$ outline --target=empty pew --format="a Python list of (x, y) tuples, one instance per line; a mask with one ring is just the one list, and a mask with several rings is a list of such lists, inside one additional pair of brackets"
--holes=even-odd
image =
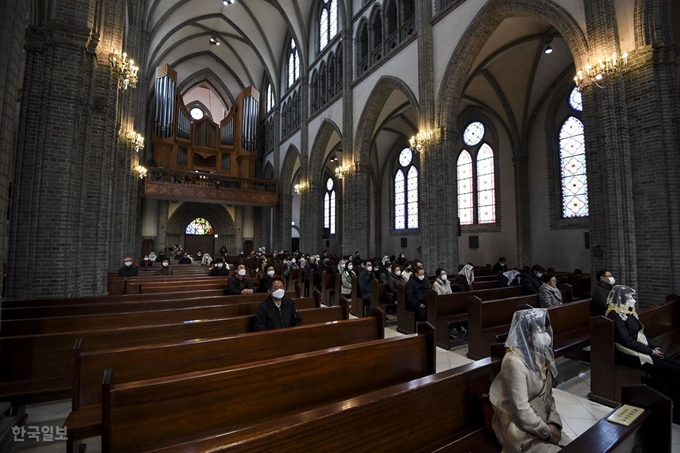
[[(266, 294), (253, 294), (249, 295), (217, 296), (161, 300), (147, 300), (146, 298), (130, 301), (92, 304), (58, 305), (51, 306), (6, 308), (0, 309), (0, 314), (3, 320), (56, 317), (112, 313), (119, 313), (137, 311), (162, 310), (215, 305), (225, 305), (256, 301), (260, 302), (266, 298)], [(285, 297), (294, 299), (297, 294), (293, 291), (287, 291)]]
[[(617, 364), (615, 360), (614, 331), (614, 322), (602, 316), (595, 316), (590, 319), (591, 341), (591, 391), (588, 396), (591, 400), (610, 406), (616, 405), (621, 399), (621, 388), (626, 385), (640, 384), (645, 372), (640, 368)], [(638, 313), (640, 321), (644, 327), (646, 336), (661, 347), (666, 357), (670, 358), (680, 353), (680, 295), (669, 295), (665, 304), (643, 309)]]
[(428, 290), (427, 315), (428, 322), (434, 325), (436, 329), (436, 333), (437, 345), (446, 349), (449, 349), (449, 328), (460, 325), (467, 325), (468, 319), (468, 298), (472, 296), (476, 296), (483, 300), (491, 300), (517, 296), (521, 295), (521, 287), (516, 287), (497, 288), (455, 293), (444, 295), (439, 295), (433, 290)]
[(431, 374), (434, 370), (434, 358), (435, 352), (430, 329), (428, 334), (378, 340), (227, 368), (117, 385), (114, 370), (105, 371), (102, 387), (102, 453), (118, 452), (135, 453), (177, 446), (207, 437), (217, 436), (228, 438), (233, 431), (271, 419), (301, 412)]
[(314, 296), (321, 302), (319, 303), (332, 307), (334, 299), (338, 299), (340, 294), (341, 278), (340, 274), (328, 274), (323, 270), (321, 277), (321, 285), (320, 289), (314, 289)]
[(409, 452), (500, 452), (501, 448), (492, 431), (486, 429), (481, 396), (486, 394), (501, 365), (500, 358), (496, 356), (409, 382), (378, 390), (311, 410), (264, 422), (223, 437), (216, 436), (185, 445), (189, 451), (256, 453), (266, 451), (289, 452), (313, 451), (382, 452), (390, 451)]
[[(260, 300), (230, 304), (221, 304), (209, 306), (196, 306), (181, 308), (158, 310), (136, 311), (120, 313), (110, 313), (56, 317), (5, 320), (0, 322), (0, 337), (19, 335), (44, 334), (73, 331), (94, 330), (146, 325), (166, 324), (204, 319), (220, 319), (245, 315), (254, 315), (262, 301), (267, 298), (260, 293)], [(293, 299), (299, 308), (315, 308), (317, 303), (314, 298)]]
[(384, 313), (375, 310), (372, 317), (356, 320), (337, 321), (329, 323), (304, 325), (291, 328), (229, 336), (190, 342), (140, 346), (100, 351), (84, 352), (84, 343), (78, 339), (74, 348), (74, 361), (72, 410), (65, 423), (68, 430), (69, 452), (73, 450), (73, 441), (101, 435), (101, 381), (104, 370), (110, 368), (116, 370), (116, 383), (121, 383), (230, 366), (328, 348), (380, 339), (384, 338)]
[[(199, 320), (162, 325), (127, 327), (115, 329), (65, 332), (53, 334), (46, 334), (0, 337), (0, 363), (12, 365), (0, 367), (0, 401), (9, 401), (16, 405), (31, 402), (45, 401), (70, 397), (73, 371), (73, 346), (78, 339), (82, 339), (88, 350), (102, 350), (203, 338), (208, 338), (250, 332), (254, 325), (254, 314), (232, 318), (212, 320)], [(337, 307), (300, 310), (304, 325), (348, 319), (348, 306), (342, 305)]]

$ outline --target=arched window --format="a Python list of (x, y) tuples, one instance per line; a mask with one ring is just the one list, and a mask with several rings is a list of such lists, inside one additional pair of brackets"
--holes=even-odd
[(415, 164), (413, 151), (409, 148), (404, 148), (400, 153), (398, 157), (398, 168), (394, 177), (394, 211), (395, 217), (394, 226), (395, 230), (412, 229), (417, 229), (419, 226), (419, 214), (418, 210), (419, 194), (419, 171)]
[[(562, 218), (589, 217), (587, 170), (585, 147), (584, 126), (580, 119), (572, 114), (563, 122), (559, 132), (559, 149), (562, 204)], [(576, 112), (582, 112), (582, 101), (580, 92), (574, 87), (569, 97), (569, 106)]]
[(274, 107), (274, 96), (272, 86), (270, 83), (267, 85), (266, 96), (266, 103), (265, 105), (266, 113), (269, 113)]
[(473, 121), (465, 129), (463, 135), (463, 142), (466, 147), (459, 155), (457, 163), (458, 193), (458, 213), (461, 225), (486, 224), (496, 224), (496, 195), (495, 172), (495, 158), (493, 148), (484, 139), (487, 130), (481, 121)]
[(378, 9), (373, 17), (373, 22), (371, 26), (371, 64), (378, 62), (382, 56), (382, 44), (383, 40), (382, 31), (382, 16), (380, 10)]
[(338, 17), (337, 0), (321, 0), (321, 6), (319, 24), (319, 51), (323, 50), (328, 44), (338, 33)]
[(328, 177), (326, 184), (326, 192), (324, 198), (324, 228), (326, 228), (330, 235), (336, 234), (336, 196), (335, 183), (332, 177)]
[(319, 92), (318, 75), (315, 70), (312, 76), (311, 89), (311, 103), (313, 112), (319, 109)]
[(358, 33), (357, 52), (358, 74), (363, 74), (368, 68), (369, 43), (368, 32), (368, 26), (366, 22), (362, 22), (359, 27)]
[(210, 223), (206, 219), (202, 218), (195, 218), (187, 227), (185, 233), (189, 235), (211, 235), (215, 234), (214, 230)]
[(296, 47), (295, 41), (292, 38), (290, 42), (290, 47), (288, 61), (288, 67), (287, 88), (289, 88), (299, 79), (300, 73), (300, 62), (299, 53)]

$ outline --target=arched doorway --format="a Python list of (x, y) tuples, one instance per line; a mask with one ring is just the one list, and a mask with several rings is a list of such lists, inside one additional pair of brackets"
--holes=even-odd
[(198, 217), (188, 224), (185, 231), (184, 248), (185, 252), (193, 256), (196, 256), (197, 252), (208, 253), (212, 256), (215, 256), (215, 231), (210, 223), (204, 218)]

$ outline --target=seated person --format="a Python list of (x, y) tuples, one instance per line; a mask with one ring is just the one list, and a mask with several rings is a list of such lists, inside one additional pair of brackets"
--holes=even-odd
[(155, 262), (157, 262), (162, 263), (162, 262), (166, 257), (164, 251), (160, 251), (155, 260)]
[(547, 309), (538, 309), (521, 310), (514, 313), (506, 343), (507, 351), (503, 359), (500, 372), (494, 380), (489, 391), (489, 399), (494, 408), (493, 429), (504, 452), (551, 452), (558, 451), (572, 440), (561, 432), (562, 425), (560, 416), (557, 412), (552, 394), (552, 380), (557, 374), (552, 346), (552, 330)]
[(404, 285), (407, 283), (402, 276), (401, 265), (393, 265), (392, 270), (387, 282), (388, 286), (386, 293), (387, 295), (387, 299), (389, 303), (396, 303), (397, 299), (397, 285), (400, 284)]
[(169, 264), (170, 264), (170, 262), (168, 258), (164, 258), (162, 262), (161, 266), (158, 270), (157, 268), (155, 275), (173, 275), (173, 271)]
[(227, 295), (240, 295), (253, 294), (253, 286), (251, 281), (246, 275), (245, 265), (239, 264), (236, 272), (230, 278), (228, 282)]
[(510, 270), (505, 272), (501, 275), (499, 285), (500, 287), (519, 286), (521, 283), (521, 276), (519, 271), (515, 270)]
[(260, 280), (259, 285), (257, 291), (259, 293), (267, 293), (271, 288), (271, 286), (275, 278), (276, 271), (274, 265), (270, 264), (265, 267), (265, 274)]
[(472, 290), (474, 281), (474, 267), (470, 264), (466, 264), (459, 272), (456, 278), (456, 282), (458, 291), (468, 291)]
[(426, 303), (427, 305), (427, 283), (425, 279), (425, 270), (422, 268), (417, 268), (410, 279), (407, 282), (405, 287), (406, 297), (406, 308), (411, 311), (414, 311), (416, 315), (415, 317), (417, 322), (425, 322), (427, 319)]
[(492, 271), (494, 275), (498, 275), (501, 273), (508, 271), (505, 257), (500, 257), (498, 258), (498, 262), (494, 265)]
[(539, 303), (540, 307), (545, 308), (562, 305), (562, 295), (560, 291), (557, 287), (557, 280), (555, 276), (550, 274), (546, 274), (542, 277), (544, 282), (540, 288), (538, 293), (539, 297)]
[(138, 268), (133, 265), (133, 261), (131, 257), (125, 257), (124, 261), (124, 265), (118, 270), (117, 275), (119, 277), (125, 277), (138, 276)]
[(592, 289), (591, 312), (591, 316), (603, 316), (608, 308), (608, 297), (616, 281), (609, 270), (599, 270), (596, 274), (596, 281)]
[(228, 263), (227, 265), (222, 258), (217, 258), (215, 261), (215, 265), (209, 272), (209, 276), (228, 276), (230, 275)]
[(633, 367), (641, 368), (649, 373), (650, 379), (646, 383), (673, 400), (673, 422), (677, 424), (680, 420), (680, 390), (677, 385), (680, 380), (680, 361), (676, 359), (666, 358), (661, 348), (645, 336), (644, 327), (639, 320), (636, 308), (636, 298), (635, 290), (627, 286), (621, 285), (616, 285), (612, 289), (608, 297), (606, 317), (614, 321), (615, 360), (619, 363)]
[(255, 330), (260, 331), (302, 325), (302, 319), (293, 301), (284, 297), (285, 293), (284, 285), (282, 279), (274, 278), (269, 293), (269, 297), (262, 302), (259, 307), (255, 316)]
[(144, 268), (145, 272), (153, 267), (153, 262), (150, 257), (149, 255), (145, 255), (141, 261), (140, 259), (139, 267)]
[(200, 259), (201, 261), (201, 265), (210, 266), (213, 260), (209, 253), (204, 253)]
[(358, 279), (358, 293), (359, 297), (363, 300), (364, 307), (370, 306), (371, 302), (372, 294), (372, 281), (376, 276), (373, 271), (372, 261), (366, 261), (364, 264), (364, 271), (359, 274)]
[[(352, 289), (352, 277), (356, 277), (356, 274), (353, 269), (353, 263), (350, 261), (345, 263), (340, 267), (342, 268), (341, 275), (341, 296), (346, 298), (350, 301)], [(343, 263), (341, 260), (341, 264)]]
[(535, 264), (537, 265), (532, 266), (531, 271), (525, 273), (522, 279), (522, 295), (530, 295), (537, 294), (540, 288), (543, 283), (541, 279), (545, 270), (541, 265)]
[(446, 271), (443, 269), (436, 269), (436, 277), (435, 281), (432, 286), (435, 291), (440, 295), (445, 294), (452, 294), (452, 289), (448, 279)]

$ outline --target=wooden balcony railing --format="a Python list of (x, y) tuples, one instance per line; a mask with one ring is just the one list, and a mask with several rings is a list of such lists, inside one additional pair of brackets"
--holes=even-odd
[(214, 173), (208, 173), (165, 169), (167, 168), (150, 168), (144, 182), (144, 197), (159, 199), (210, 202), (220, 201), (235, 204), (262, 206), (272, 206), (276, 205), (278, 197), (276, 181), (226, 176)]

